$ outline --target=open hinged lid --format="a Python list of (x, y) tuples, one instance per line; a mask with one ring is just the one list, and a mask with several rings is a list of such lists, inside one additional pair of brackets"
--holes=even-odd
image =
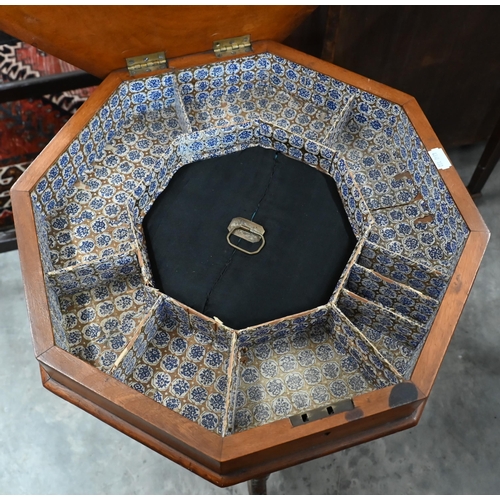
[(99, 77), (104, 77), (112, 71), (126, 66), (126, 58), (164, 51), (167, 59), (212, 50), (214, 42), (249, 34), (252, 41), (271, 39), (281, 41), (296, 28), (307, 15), (314, 10), (314, 6), (98, 6), (30, 6), (0, 6), (0, 29), (28, 43)]

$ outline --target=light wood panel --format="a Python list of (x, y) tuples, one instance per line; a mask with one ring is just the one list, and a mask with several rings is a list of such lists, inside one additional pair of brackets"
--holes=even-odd
[(100, 6), (96, 5), (76, 6), (46, 6), (24, 5), (24, 6), (0, 6), (0, 29), (24, 41), (97, 76), (103, 78), (112, 71), (126, 66), (126, 58), (165, 50), (168, 59), (211, 50), (214, 41), (232, 37), (250, 34), (252, 41), (271, 39), (281, 41), (289, 35), (316, 6), (257, 5), (213, 6), (150, 5), (146, 6)]

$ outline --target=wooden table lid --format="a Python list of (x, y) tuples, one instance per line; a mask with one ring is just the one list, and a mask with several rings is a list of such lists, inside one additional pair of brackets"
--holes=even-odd
[(65, 6), (59, 5), (47, 6), (21, 5), (21, 6), (0, 6), (0, 29), (42, 50), (100, 77), (106, 76), (109, 72), (126, 66), (126, 58), (165, 50), (167, 59), (211, 50), (214, 41), (249, 34), (252, 41), (269, 39), (281, 41), (297, 27), (306, 16), (314, 10), (314, 6), (158, 6)]

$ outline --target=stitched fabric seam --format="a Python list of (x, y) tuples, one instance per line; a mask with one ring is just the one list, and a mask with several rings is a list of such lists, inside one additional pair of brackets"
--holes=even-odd
[[(213, 291), (229, 267), (236, 251), (236, 249), (233, 249), (232, 253), (222, 269), (218, 277), (209, 291), (207, 295), (201, 312), (204, 315), (211, 295)], [(268, 183), (266, 187), (262, 196), (257, 204), (256, 208), (253, 213), (250, 220), (253, 221), (260, 207), (270, 188), (277, 166), (278, 151), (275, 153), (273, 167), (271, 173)], [(239, 238), (237, 244), (241, 243), (241, 238)]]

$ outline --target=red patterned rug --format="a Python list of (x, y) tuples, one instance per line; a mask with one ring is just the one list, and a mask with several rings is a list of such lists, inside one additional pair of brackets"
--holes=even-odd
[[(40, 99), (28, 99), (14, 102), (0, 103), (0, 231), (13, 227), (13, 219), (9, 191), (16, 180), (71, 116), (89, 96), (94, 88), (86, 88), (54, 95), (47, 95)], [(77, 68), (24, 43), (0, 45), (0, 85), (4, 82), (8, 82), (76, 70)]]

